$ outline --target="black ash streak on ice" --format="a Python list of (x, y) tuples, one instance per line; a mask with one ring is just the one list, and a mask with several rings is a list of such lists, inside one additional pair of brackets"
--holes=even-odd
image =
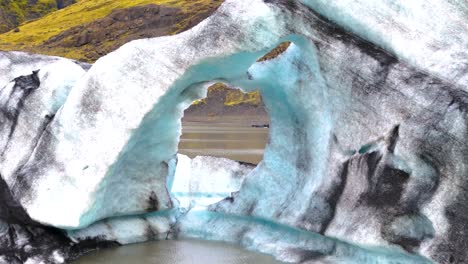
[[(13, 196), (11, 191), (7, 184), (0, 174), (0, 230), (3, 234), (0, 238), (0, 262), (5, 261), (10, 264), (19, 264), (24, 263), (29, 259), (34, 259), (48, 263), (56, 263), (54, 256), (54, 251), (59, 258), (72, 260), (88, 252), (93, 251), (99, 248), (104, 248), (118, 245), (118, 243), (113, 241), (107, 241), (102, 238), (92, 238), (81, 241), (77, 243), (70, 240), (63, 230), (51, 227), (47, 227), (31, 219), (24, 209)], [(30, 94), (40, 87), (40, 81), (38, 75), (39, 69), (30, 75), (21, 76), (16, 78), (12, 81), (14, 84), (11, 91), (7, 91), (7, 85), (0, 92), (0, 96), (7, 99), (0, 102), (1, 118), (0, 129), (4, 131), (9, 130), (8, 137), (5, 142), (1, 156), (8, 150), (8, 145), (12, 144), (11, 139), (17, 126), (18, 118)], [(27, 172), (16, 173), (16, 181), (13, 188), (17, 192), (17, 196), (27, 194), (31, 183)], [(54, 117), (53, 115), (48, 115), (44, 117), (44, 123), (39, 131), (43, 131), (41, 136), (44, 136), (46, 127)]]
[[(0, 104), (0, 117), (2, 121), (0, 124), (0, 128), (3, 132), (9, 130), (8, 138), (2, 140), (3, 144), (0, 156), (3, 160), (5, 157), (5, 152), (10, 150), (9, 149), (10, 144), (14, 144), (12, 141), (13, 136), (17, 128), (19, 115), (20, 115), (24, 107), (28, 102), (28, 97), (35, 91), (40, 88), (41, 83), (38, 75), (40, 70), (36, 70), (31, 73), (33, 74), (18, 77), (12, 80), (14, 84), (10, 92), (7, 89), (9, 85), (5, 86), (0, 92), (0, 97), (5, 98)], [(30, 179), (27, 178), (27, 173), (20, 173), (22, 166), (20, 164), (20, 170), (14, 174), (16, 178), (15, 186), (13, 187), (13, 191), (19, 195), (28, 193), (31, 187)], [(37, 144), (40, 137), (42, 137), (48, 125), (53, 119), (55, 115), (47, 115), (42, 118), (41, 126), (38, 131), (38, 136), (33, 141)], [(31, 149), (31, 151), (36, 148), (35, 147)]]
[[(36, 70), (30, 75), (21, 76), (16, 78), (12, 81), (14, 84), (11, 92), (7, 91), (8, 84), (0, 92), (0, 96), (7, 99), (2, 102), (0, 106), (1, 111), (0, 113), (2, 121), (0, 125), (0, 129), (4, 131), (9, 129), (8, 138), (2, 140), (4, 143), (0, 157), (4, 160), (5, 152), (10, 150), (9, 149), (10, 144), (14, 144), (12, 138), (16, 130), (19, 116), (25, 105), (29, 96), (36, 90), (40, 88), (40, 82), (38, 74), (40, 70)], [(14, 173), (16, 180), (12, 189), (12, 190), (16, 195), (16, 197), (27, 197), (31, 188), (32, 181), (28, 177), (28, 172), (24, 170), (23, 165), (19, 166), (18, 171)], [(46, 128), (55, 116), (49, 114), (42, 117), (41, 124), (38, 130), (38, 136), (33, 141), (34, 146), (31, 150), (31, 152), (36, 148), (40, 138), (46, 136), (47, 134)], [(44, 157), (53, 157), (50, 155), (44, 155)], [(7, 96), (6, 93), (10, 93)]]
[(2, 120), (0, 129), (5, 130), (9, 129), (8, 139), (6, 141), (6, 145), (2, 146), (3, 152), (2, 150), (1, 157), (7, 149), (17, 125), (18, 117), (27, 97), (36, 89), (40, 87), (40, 81), (38, 75), (39, 71), (35, 71), (30, 75), (22, 76), (18, 77), (13, 80), (14, 85), (11, 91), (7, 91), (8, 85), (3, 88), (0, 92), (0, 97), (5, 98), (3, 102), (0, 102), (0, 112), (2, 116)]
[(65, 233), (64, 231), (56, 228), (43, 226), (30, 218), (24, 209), (13, 197), (6, 183), (0, 175), (0, 231), (2, 234), (0, 237), (0, 263), (17, 264), (25, 263), (29, 259), (35, 259), (38, 261), (45, 261), (45, 263), (58, 263), (54, 258), (54, 252), (59, 256), (70, 261), (75, 259), (82, 255), (100, 248), (105, 248), (120, 245), (116, 242), (112, 241), (107, 241), (102, 238), (94, 238), (86, 239), (77, 243), (72, 241)]
[[(419, 215), (422, 206), (431, 200), (441, 181), (447, 181), (446, 176), (441, 175), (439, 166), (447, 163), (448, 149), (445, 145), (455, 145), (467, 161), (467, 144), (450, 134), (445, 127), (439, 125), (445, 117), (443, 113), (438, 113), (438, 109), (451, 108), (450, 111), (459, 111), (466, 119), (468, 94), (453, 84), (447, 83), (426, 73), (411, 68), (392, 55), (367, 41), (351, 35), (317, 14), (311, 11), (318, 19), (312, 21), (325, 33), (322, 40), (316, 40), (315, 43), (320, 51), (335, 42), (343, 43), (351, 49), (357, 48), (365, 56), (364, 60), (379, 62), (372, 76), (377, 78), (370, 79), (359, 74), (359, 69), (350, 71), (356, 75), (353, 79), (353, 89), (368, 98), (377, 94), (393, 95), (400, 100), (395, 102), (401, 110), (408, 112), (403, 129), (419, 129), (418, 133), (413, 136), (415, 155), (429, 166), (434, 166), (437, 175), (429, 185), (422, 185), (411, 191), (420, 194), (415, 196), (403, 197), (411, 177), (410, 173), (394, 167), (390, 164), (389, 157), (393, 155), (398, 141), (400, 125), (396, 124), (390, 134), (387, 148), (355, 155), (344, 163), (336, 184), (323, 194), (331, 210), (328, 218), (323, 219), (318, 228), (311, 230), (324, 234), (333, 218), (341, 199), (348, 181), (359, 181), (368, 188), (362, 193), (354, 206), (374, 208), (376, 217), (382, 222), (382, 236), (390, 242), (400, 245), (408, 251), (416, 251), (422, 241), (408, 237), (392, 234), (386, 227), (397, 217)], [(442, 263), (462, 263), (467, 257), (464, 242), (467, 238), (462, 235), (468, 233), (468, 226), (465, 224), (468, 212), (463, 202), (458, 202), (447, 208), (447, 214), (451, 228), (449, 240), (440, 242), (439, 247), (446, 247), (443, 245), (457, 244), (445, 249), (435, 251), (433, 258)], [(409, 87), (417, 87), (437, 100), (428, 107), (416, 105), (418, 109), (412, 113), (405, 105), (409, 108), (414, 102), (399, 90), (399, 83)], [(310, 208), (308, 213), (300, 220), (306, 224), (318, 221), (316, 216), (321, 214), (314, 208)], [(454, 201), (467, 201), (467, 193), (462, 191)], [(244, 212), (250, 216), (255, 209), (256, 203), (254, 201)], [(299, 9), (298, 5), (287, 1), (284, 6)], [(304, 160), (298, 160), (299, 168), (305, 167)], [(444, 139), (434, 138), (431, 134), (435, 132)], [(225, 201), (232, 204), (236, 198), (231, 197)], [(433, 234), (428, 234), (421, 239), (431, 239)], [(456, 249), (456, 254), (443, 253)], [(456, 209), (462, 209), (462, 214), (454, 213)], [(468, 182), (464, 181), (463, 189), (468, 188)], [(254, 78), (248, 73), (249, 81)], [(296, 141), (301, 146), (299, 137)], [(427, 117), (428, 111), (432, 116)]]

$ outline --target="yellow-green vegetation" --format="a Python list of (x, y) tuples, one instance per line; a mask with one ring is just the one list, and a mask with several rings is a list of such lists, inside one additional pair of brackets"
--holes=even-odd
[(250, 93), (245, 93), (240, 90), (236, 89), (232, 89), (222, 83), (216, 83), (208, 88), (208, 94), (206, 98), (195, 101), (192, 105), (200, 105), (207, 104), (208, 102), (207, 98), (217, 97), (212, 95), (216, 93), (222, 94), (223, 98), (222, 99), (225, 106), (235, 106), (245, 104), (256, 106), (262, 105), (262, 99), (259, 91), (249, 92)]
[(261, 96), (259, 91), (244, 93), (242, 91), (238, 90), (234, 90), (230, 89), (227, 93), (224, 103), (227, 106), (233, 106), (237, 105), (246, 104), (257, 106), (261, 105), (262, 101)]
[[(186, 15), (185, 19), (175, 26), (175, 30), (170, 34), (174, 34), (184, 29), (190, 22), (192, 17), (201, 12), (206, 12), (220, 5), (223, 1), (215, 0), (116, 0), (78, 0), (75, 4), (49, 14), (40, 19), (24, 23), (19, 28), (19, 32), (11, 31), (0, 35), (0, 50), (22, 50), (53, 55), (57, 55), (77, 59), (82, 59), (84, 51), (79, 48), (69, 49), (62, 48), (50, 49), (41, 45), (50, 38), (74, 27), (86, 24), (108, 16), (113, 11), (117, 9), (124, 9), (136, 6), (152, 4), (164, 5), (170, 7), (178, 7)], [(41, 0), (44, 2), (55, 2), (48, 0)], [(13, 9), (21, 9), (19, 5)], [(20, 2), (27, 2), (27, 0), (17, 1)]]
[(206, 98), (202, 98), (204, 99), (197, 100), (192, 103), (192, 105), (201, 105), (206, 104), (206, 100), (207, 102)]
[(0, 32), (3, 32), (16, 26), (28, 20), (40, 17), (50, 12), (57, 10), (57, 2), (54, 0), (39, 0), (35, 3), (31, 3), (31, 1), (27, 0), (0, 0), (0, 8), (3, 14), (2, 18), (0, 22)]

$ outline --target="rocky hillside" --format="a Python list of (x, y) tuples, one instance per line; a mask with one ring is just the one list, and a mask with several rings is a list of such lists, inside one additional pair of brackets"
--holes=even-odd
[(218, 117), (222, 117), (231, 115), (240, 116), (249, 116), (252, 120), (256, 120), (258, 116), (266, 116), (267, 114), (259, 92), (244, 93), (240, 90), (231, 88), (221, 83), (217, 83), (209, 88), (208, 91), (207, 97), (201, 100), (197, 101), (189, 108), (185, 112), (185, 120), (198, 120), (199, 117), (207, 117), (211, 119)]
[[(49, 14), (39, 19), (22, 24), (16, 29), (0, 35), (0, 50), (19, 50), (50, 55), (56, 55), (88, 62), (93, 62), (102, 56), (135, 39), (154, 37), (179, 33), (192, 27), (207, 17), (216, 10), (223, 1), (219, 0), (195, 0), (191, 1), (179, 0), (139, 0), (135, 1), (127, 0), (77, 0), (75, 4)], [(18, 6), (17, 1), (3, 1), (14, 8), (1, 8), (6, 12), (11, 9), (27, 10), (27, 6)], [(37, 4), (44, 2), (54, 2), (49, 9), (58, 8), (56, 1), (36, 0)], [(68, 3), (61, 1), (63, 5)]]
[(13, 29), (24, 22), (40, 18), (49, 13), (63, 8), (72, 4), (76, 1), (74, 0), (0, 0), (0, 33), (3, 33)]

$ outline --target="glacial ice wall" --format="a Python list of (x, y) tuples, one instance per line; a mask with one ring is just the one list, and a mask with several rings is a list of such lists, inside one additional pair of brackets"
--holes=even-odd
[[(2, 164), (0, 171), (1, 174), (8, 183), (21, 185), (21, 181), (15, 173), (26, 162), (30, 155), (37, 145), (39, 138), (42, 134), (59, 109), (64, 103), (71, 89), (77, 80), (83, 76), (85, 72), (79, 65), (67, 60), (58, 60), (44, 65), (29, 65), (28, 69), (33, 69), (36, 71), (31, 70), (25, 75), (16, 78), (4, 86), (0, 91), (0, 103), (2, 111), (0, 117), (0, 125), (2, 133), (0, 133), (1, 160)], [(21, 69), (20, 65), (16, 65), (13, 68)], [(24, 185), (18, 188), (26, 188)]]
[(203, 156), (199, 156), (192, 159), (182, 154), (178, 154), (177, 159), (177, 166), (172, 180), (169, 178), (168, 188), (173, 198), (176, 202), (176, 207), (183, 211), (190, 211), (206, 210), (207, 207), (231, 196), (231, 194), (239, 191), (246, 176), (253, 170), (254, 166), (240, 163), (229, 159)]
[(465, 34), (468, 29), (466, 19), (468, 14), (466, 1), (462, 0), (447, 1), (431, 0), (398, 1), (392, 0), (379, 1), (359, 0), (337, 0), (333, 1), (319, 0), (300, 0), (316, 12), (356, 35), (371, 42), (423, 71), (428, 72), (440, 79), (466, 87), (468, 83), (467, 74), (467, 53), (468, 39)]
[[(367, 1), (296, 1), (228, 0), (209, 18), (191, 30), (175, 36), (134, 41), (99, 60), (81, 78), (79, 69), (67, 66), (68, 77), (46, 86), (44, 91), (65, 91), (45, 128), (30, 137), (17, 138), (14, 142), (37, 142), (25, 153), (26, 159), (3, 176), (14, 197), (34, 221), (66, 229), (68, 238), (74, 243), (98, 238), (123, 244), (153, 239), (188, 237), (227, 241), (270, 254), (288, 262), (337, 261), (357, 263), (462, 263), (468, 259), (466, 253), (468, 168), (467, 124), (466, 11), (460, 1), (444, 2), (430, 1), (445, 14), (455, 8), (453, 13), (431, 30), (431, 12), (419, 2), (385, 1), (378, 6)], [(180, 117), (191, 102), (205, 96), (207, 86), (217, 80), (245, 90), (260, 89), (271, 119), (270, 134), (263, 161), (240, 182), (227, 174), (217, 184), (200, 184), (206, 194), (225, 183), (227, 188), (211, 202), (173, 187), (184, 187), (191, 178), (205, 181), (204, 169), (194, 174), (193, 163), (177, 157), (177, 146), (181, 130)], [(21, 77), (3, 88), (28, 90), (29, 84), (45, 86), (45, 76), (42, 69), (37, 73)], [(293, 42), (289, 48), (276, 59), (258, 62), (259, 58), (283, 41)], [(33, 121), (42, 113), (29, 110), (21, 113)], [(39, 101), (49, 101), (50, 92), (41, 94)], [(64, 75), (61, 67), (49, 73)], [(188, 164), (192, 166), (191, 173), (182, 173)], [(9, 159), (0, 164), (2, 170), (8, 167)], [(186, 201), (181, 198), (184, 193), (190, 195)], [(207, 205), (225, 196), (221, 202)]]

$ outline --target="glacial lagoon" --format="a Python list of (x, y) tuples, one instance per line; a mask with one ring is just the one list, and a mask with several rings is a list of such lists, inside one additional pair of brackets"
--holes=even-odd
[(224, 243), (194, 240), (169, 240), (165, 241), (158, 241), (132, 245), (97, 251), (81, 258), (72, 264), (199, 264), (271, 264), (280, 263), (269, 256), (245, 250), (233, 245)]
[(190, 121), (184, 121), (183, 124), (182, 134), (179, 146), (179, 153), (184, 154), (192, 158), (199, 155), (221, 157), (254, 164), (258, 164), (262, 159), (264, 150), (268, 137), (268, 128), (251, 127), (254, 125), (263, 125), (265, 122), (254, 123), (231, 118), (227, 120), (223, 121), (206, 121), (202, 122)]

